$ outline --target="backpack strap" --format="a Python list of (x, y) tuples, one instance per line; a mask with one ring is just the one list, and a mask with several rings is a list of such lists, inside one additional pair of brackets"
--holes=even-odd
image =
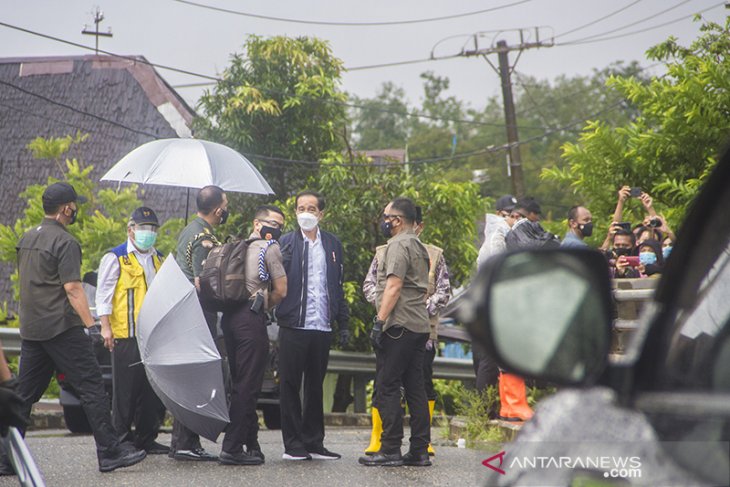
[(266, 252), (270, 246), (277, 242), (272, 239), (267, 241), (265, 245), (261, 249), (259, 253), (258, 260), (258, 273), (259, 277), (262, 282), (266, 282), (270, 280), (270, 274), (266, 270), (265, 260), (265, 256)]
[(187, 265), (188, 265), (189, 269), (193, 269), (192, 254), (194, 244), (199, 241), (205, 239), (210, 240), (216, 247), (222, 244), (206, 227), (203, 231), (195, 235), (191, 241), (187, 243), (185, 256)]

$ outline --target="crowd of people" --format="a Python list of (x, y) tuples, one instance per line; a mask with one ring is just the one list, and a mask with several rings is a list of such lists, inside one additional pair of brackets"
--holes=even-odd
[[(611, 278), (636, 278), (659, 277), (676, 238), (663, 216), (658, 214), (653, 206), (653, 197), (637, 188), (623, 186), (618, 192), (617, 204), (604, 241), (598, 249), (605, 255)], [(504, 195), (496, 201), (495, 212), (485, 216), (484, 239), (478, 254), (477, 266), (481, 267), (490, 257), (501, 252), (535, 248), (589, 248), (586, 238), (592, 236), (594, 225), (592, 213), (583, 205), (572, 206), (567, 213), (568, 229), (562, 241), (555, 235), (547, 231), (540, 225), (541, 207), (534, 198), (528, 197), (517, 200), (513, 195)], [(477, 390), (483, 391), (489, 386), (498, 387), (500, 399), (499, 411), (490, 412), (495, 417), (509, 421), (523, 421), (532, 417), (533, 412), (527, 403), (524, 380), (500, 369), (486, 351), (475, 345), (473, 351)], [(630, 197), (638, 198), (647, 214), (641, 223), (634, 224), (624, 220), (624, 207)]]
[[(206, 324), (221, 355), (226, 357), (230, 382), (227, 392), (230, 418), (218, 456), (203, 449), (198, 435), (175, 417), (170, 447), (156, 441), (166, 410), (147, 379), (137, 342), (137, 319), (145, 297), (164, 259), (155, 246), (160, 223), (152, 208), (136, 208), (127, 222), (126, 238), (104, 255), (99, 266), (95, 299), (101, 332), (86, 334), (83, 329), (96, 327), (80, 278), (81, 246), (65, 227), (74, 223), (83, 199), (68, 183), (54, 183), (43, 192), (44, 219), (23, 235), (17, 246), (20, 293), (20, 333), (22, 344), (17, 381), (0, 374), (0, 389), (11, 412), (2, 417), (24, 432), (33, 404), (39, 400), (56, 370), (62, 373), (79, 395), (95, 439), (99, 471), (106, 472), (136, 464), (150, 454), (165, 454), (177, 461), (216, 461), (223, 465), (260, 465), (266, 462), (258, 440), (259, 420), (255, 409), (269, 354), (268, 313), (275, 308), (278, 327), (281, 422), (285, 461), (336, 460), (342, 456), (326, 448), (322, 387), (334, 338), (343, 347), (350, 341), (349, 311), (343, 287), (344, 269), (342, 242), (319, 226), (325, 213), (325, 197), (307, 190), (295, 196), (298, 229), (283, 235), (285, 212), (270, 204), (256, 208), (248, 237), (243, 278), (249, 299), (223, 311), (220, 323), (223, 339), (218, 341), (218, 313), (201, 303)], [(421, 243), (419, 236), (424, 224), (422, 211), (408, 198), (395, 198), (384, 208), (380, 226), (388, 244), (378, 248), (363, 288), (376, 309), (370, 339), (377, 356), (376, 376), (373, 399), (373, 439), (358, 463), (368, 466), (431, 466), (430, 423), (435, 401), (431, 369), (437, 346), (438, 315), (452, 295), (442, 249)], [(210, 250), (222, 243), (214, 232), (229, 216), (227, 195), (221, 188), (207, 185), (196, 195), (197, 217), (184, 228), (178, 238), (175, 261), (192, 285), (200, 292), (200, 277)], [(96, 336), (112, 354), (113, 399), (110, 407), (98, 364), (90, 346)], [(408, 453), (401, 455), (403, 428), (402, 389), (411, 415), (411, 435)], [(0, 475), (15, 473), (6, 451), (1, 451)]]
[[(275, 308), (278, 327), (281, 421), (285, 460), (336, 460), (342, 456), (324, 447), (323, 383), (333, 340), (345, 347), (350, 340), (349, 311), (343, 287), (345, 263), (342, 244), (338, 237), (320, 228), (326, 206), (325, 197), (311, 190), (300, 193), (294, 198), (298, 229), (283, 235), (285, 213), (274, 205), (262, 205), (254, 211), (246, 252), (243, 278), (249, 299), (225, 310), (219, 322), (224, 340), (218, 340), (218, 313), (201, 302), (206, 324), (228, 366), (230, 420), (218, 455), (205, 451), (197, 434), (175, 417), (170, 447), (156, 441), (166, 409), (149, 383), (142, 365), (137, 340), (137, 316), (164, 258), (155, 246), (160, 223), (152, 208), (136, 208), (127, 222), (126, 238), (104, 255), (97, 270), (96, 311), (100, 321), (100, 339), (112, 355), (113, 398), (110, 409), (99, 368), (83, 328), (96, 326), (80, 279), (81, 247), (65, 227), (74, 223), (83, 199), (68, 183), (53, 183), (43, 193), (44, 220), (23, 235), (17, 246), (20, 295), (21, 360), (17, 380), (0, 375), (0, 389), (14, 413), (12, 424), (24, 430), (33, 404), (39, 400), (56, 370), (62, 372), (79, 395), (95, 438), (99, 468), (103, 473), (138, 463), (149, 454), (166, 454), (176, 461), (216, 461), (224, 465), (260, 465), (266, 462), (259, 442), (256, 406), (265, 371), (269, 349), (267, 312)], [(438, 345), (438, 317), (452, 294), (443, 249), (420, 241), (424, 224), (423, 211), (408, 198), (397, 197), (385, 207), (379, 219), (386, 244), (377, 248), (363, 285), (364, 296), (376, 308), (370, 338), (377, 359), (373, 397), (371, 441), (358, 463), (368, 466), (429, 466), (434, 453), (429, 430), (436, 400), (431, 369)], [(661, 273), (675, 238), (665, 219), (655, 211), (649, 194), (627, 186), (621, 188), (609, 230), (599, 250), (605, 253), (613, 278), (655, 277)], [(495, 212), (485, 216), (484, 240), (476, 264), (481, 267), (490, 257), (501, 252), (534, 248), (588, 248), (585, 239), (593, 234), (593, 216), (586, 206), (572, 206), (567, 215), (568, 230), (562, 241), (540, 225), (542, 210), (535, 198), (506, 195), (497, 200)], [(200, 276), (210, 250), (222, 244), (214, 231), (229, 218), (227, 194), (217, 186), (206, 186), (196, 195), (197, 216), (178, 236), (175, 259), (186, 278), (200, 291)], [(523, 378), (499, 368), (486, 351), (473, 347), (478, 390), (498, 385), (501, 405), (494, 415), (513, 422), (531, 418)], [(623, 221), (624, 206), (630, 197), (638, 198), (648, 214), (640, 224)], [(402, 455), (404, 397), (410, 413), (411, 436), (408, 452)], [(13, 474), (6, 452), (2, 452), (0, 474)]]

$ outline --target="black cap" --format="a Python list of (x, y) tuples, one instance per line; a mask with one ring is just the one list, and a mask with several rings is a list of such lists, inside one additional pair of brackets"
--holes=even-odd
[(130, 221), (138, 225), (150, 224), (160, 227), (159, 222), (157, 217), (154, 211), (147, 207), (140, 207), (135, 209), (130, 218)]
[(517, 199), (512, 195), (507, 194), (501, 197), (497, 200), (496, 205), (496, 211), (512, 211), (515, 207), (517, 203)]
[(55, 206), (73, 202), (84, 203), (88, 200), (85, 197), (78, 195), (72, 185), (64, 182), (58, 182), (52, 184), (46, 188), (42, 196), (42, 201), (45, 206)]

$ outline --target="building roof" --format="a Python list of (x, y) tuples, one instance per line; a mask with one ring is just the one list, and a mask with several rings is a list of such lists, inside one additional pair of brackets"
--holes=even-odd
[[(35, 160), (26, 145), (37, 137), (63, 137), (80, 132), (90, 134), (87, 140), (73, 147), (67, 155), (94, 167), (92, 177), (98, 180), (112, 165), (137, 146), (158, 138), (190, 137), (194, 111), (141, 56), (123, 58), (101, 55), (13, 58), (0, 58), (0, 179), (3, 188), (0, 194), (0, 223), (11, 224), (22, 214), (26, 204), (18, 196), (28, 185), (46, 183), (48, 176), (62, 178), (58, 165), (52, 160)], [(148, 186), (139, 192), (145, 204), (153, 208), (161, 220), (184, 215), (186, 193), (185, 189)], [(7, 279), (0, 279), (0, 302), (9, 299)], [(0, 275), (8, 277), (7, 268), (0, 268)], [(102, 186), (112, 187), (112, 183), (101, 183)]]

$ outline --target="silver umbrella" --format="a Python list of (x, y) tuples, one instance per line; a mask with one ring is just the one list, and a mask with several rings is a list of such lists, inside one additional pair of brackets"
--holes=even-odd
[(167, 256), (146, 295), (138, 316), (137, 337), (140, 353), (150, 384), (172, 415), (191, 430), (214, 442), (229, 421), (220, 356), (208, 329), (194, 286), (188, 281), (172, 256)]
[(192, 188), (201, 188), (208, 185), (216, 185), (226, 191), (259, 194), (274, 194), (272, 189), (254, 165), (238, 152), (222, 144), (196, 139), (160, 139), (143, 144), (126, 155), (118, 162), (102, 177), (100, 181), (112, 181)]

